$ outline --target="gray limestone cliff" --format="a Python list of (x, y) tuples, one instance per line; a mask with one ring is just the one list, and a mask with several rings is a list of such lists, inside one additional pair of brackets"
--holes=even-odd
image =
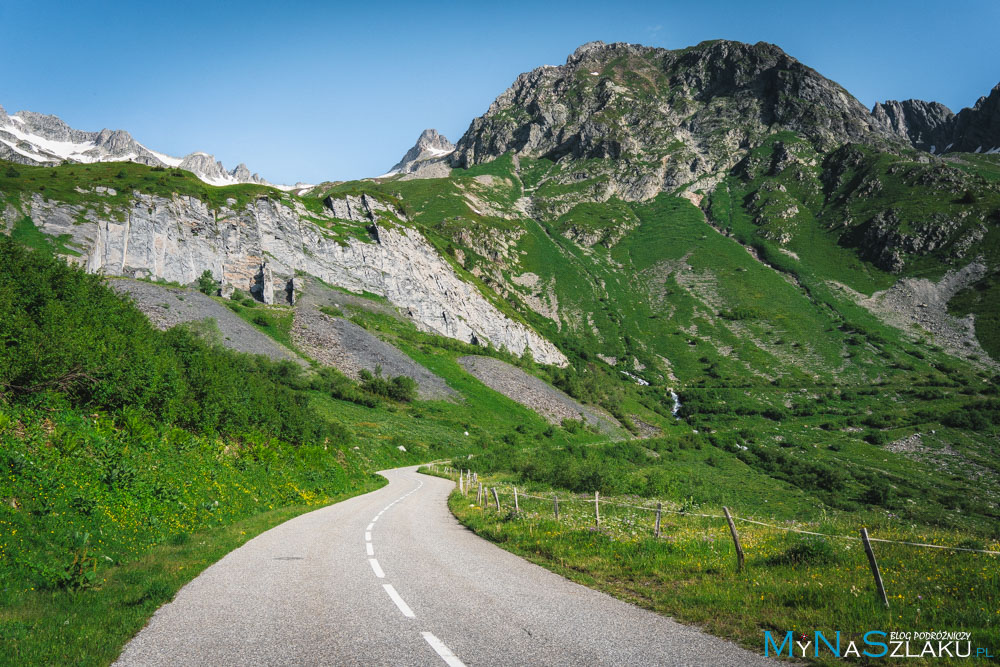
[[(566, 359), (553, 344), (522, 323), (505, 316), (473, 286), (463, 281), (417, 230), (389, 223), (388, 206), (370, 197), (349, 197), (328, 202), (329, 211), (323, 214), (333, 221), (340, 212), (371, 221), (368, 239), (331, 238), (300, 205), (263, 197), (241, 208), (229, 199), (230, 206), (214, 210), (196, 198), (181, 196), (167, 198), (134, 192), (127, 210), (98, 209), (46, 200), (37, 194), (20, 206), (42, 232), (62, 238), (81, 255), (69, 258), (94, 273), (192, 283), (207, 269), (223, 286), (223, 294), (235, 288), (252, 293), (265, 302), (284, 297), (298, 271), (354, 292), (369, 292), (385, 298), (423, 330), (455, 339), (502, 348), (521, 355), (526, 349), (541, 363), (565, 365)], [(8, 205), (3, 213), (8, 227), (21, 212)]]

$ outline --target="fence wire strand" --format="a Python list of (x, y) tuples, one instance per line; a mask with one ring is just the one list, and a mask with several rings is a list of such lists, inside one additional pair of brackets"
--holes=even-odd
[[(943, 550), (956, 551), (994, 555), (1000, 555), (1000, 551), (952, 546), (869, 537), (869, 541), (882, 543)], [(843, 539), (853, 541), (862, 541), (859, 537), (844, 535), (822, 533), (784, 526), (780, 526), (742, 517), (732, 516), (734, 520), (783, 531), (834, 539)], [(691, 512), (611, 501), (601, 499), (600, 504), (621, 507), (625, 507), (647, 511), (667, 513), (676, 515), (715, 519), (726, 519), (723, 515), (708, 514)], [(517, 498), (530, 498), (550, 502), (558, 499), (560, 503), (580, 502), (593, 504), (598, 501), (590, 498), (579, 498), (571, 495), (561, 498), (557, 496), (545, 497), (518, 491)], [(502, 495), (498, 489), (497, 494)]]

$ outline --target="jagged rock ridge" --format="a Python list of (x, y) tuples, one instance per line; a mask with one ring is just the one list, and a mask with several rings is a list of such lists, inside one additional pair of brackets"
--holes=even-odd
[(875, 105), (871, 113), (899, 136), (907, 140), (916, 148), (934, 153), (955, 152), (1000, 153), (1000, 83), (992, 89), (988, 96), (981, 97), (973, 107), (963, 109), (956, 115), (946, 107), (936, 102), (926, 102), (918, 100), (889, 101)]

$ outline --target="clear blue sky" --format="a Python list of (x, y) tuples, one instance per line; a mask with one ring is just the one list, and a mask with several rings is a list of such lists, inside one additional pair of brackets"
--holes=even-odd
[(455, 141), (519, 73), (543, 64), (560, 64), (581, 43), (597, 39), (678, 48), (715, 38), (771, 42), (841, 84), (868, 106), (879, 100), (914, 98), (940, 101), (955, 110), (969, 106), (1000, 81), (1000, 3), (996, 0), (823, 2), (672, 1), (644, 2), (466, 2), (423, 4), (412, 2), (214, 2), (210, 1), (22, 2), (0, 0), (5, 59), (0, 102), (8, 112), (24, 109), (55, 114), (79, 129), (123, 128), (151, 148), (176, 155), (201, 150), (212, 153), (230, 168), (241, 160), (273, 182), (318, 181), (379, 175), (394, 163), (426, 127), (434, 127)]

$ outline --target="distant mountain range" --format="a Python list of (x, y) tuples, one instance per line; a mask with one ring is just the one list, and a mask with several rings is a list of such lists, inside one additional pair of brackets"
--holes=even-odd
[[(0, 158), (26, 165), (55, 165), (65, 161), (81, 163), (128, 161), (154, 166), (177, 168), (189, 171), (208, 184), (219, 186), (246, 183), (272, 185), (241, 163), (229, 171), (209, 153), (195, 152), (181, 158), (170, 156), (151, 149), (136, 141), (127, 131), (103, 129), (98, 132), (81, 131), (70, 127), (58, 117), (24, 110), (10, 115), (0, 106)], [(298, 186), (273, 186), (283, 189), (291, 189)]]

